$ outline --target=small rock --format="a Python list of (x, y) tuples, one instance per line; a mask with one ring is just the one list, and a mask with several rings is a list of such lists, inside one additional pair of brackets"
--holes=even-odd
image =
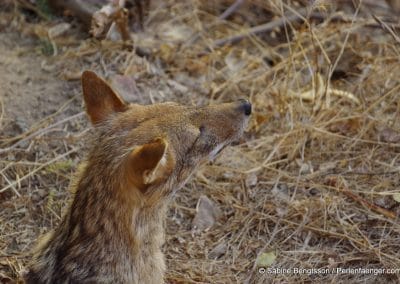
[(258, 180), (257, 175), (254, 173), (252, 173), (248, 175), (247, 176), (245, 180), (245, 183), (246, 187), (250, 188), (251, 187), (255, 186), (257, 184)]
[(391, 143), (399, 143), (400, 141), (400, 133), (392, 129), (387, 127), (380, 131), (379, 136), (380, 140), (384, 142)]
[(193, 220), (192, 225), (192, 233), (195, 233), (208, 230), (214, 225), (217, 220), (221, 218), (222, 214), (221, 210), (217, 206), (217, 205), (206, 196), (202, 195), (199, 199), (196, 208), (196, 215)]
[(216, 246), (209, 252), (208, 257), (210, 259), (217, 259), (223, 255), (224, 255), (227, 249), (227, 244), (225, 242), (221, 242), (223, 243), (220, 243)]
[(309, 174), (314, 172), (313, 168), (311, 164), (311, 162), (305, 162), (299, 159), (296, 159), (296, 162), (297, 164), (300, 168), (299, 172), (301, 173), (299, 174)]
[(389, 196), (384, 196), (374, 199), (374, 203), (379, 206), (383, 208), (388, 209), (395, 205), (396, 203), (396, 201), (392, 198)]
[(288, 188), (286, 184), (276, 184), (271, 191), (275, 197), (281, 200), (285, 201), (289, 201), (290, 199), (289, 192)]

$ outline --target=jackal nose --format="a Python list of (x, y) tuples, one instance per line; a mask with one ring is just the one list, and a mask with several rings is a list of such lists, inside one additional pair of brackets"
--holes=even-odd
[(240, 106), (240, 108), (243, 112), (244, 110), (245, 115), (248, 116), (251, 114), (252, 110), (252, 106), (250, 102), (246, 99), (241, 99), (239, 100)]

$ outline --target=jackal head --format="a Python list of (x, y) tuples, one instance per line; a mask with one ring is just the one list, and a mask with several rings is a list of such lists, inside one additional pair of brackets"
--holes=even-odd
[(198, 166), (214, 157), (227, 145), (241, 136), (251, 113), (251, 104), (246, 100), (203, 107), (184, 106), (179, 104), (170, 102), (150, 105), (128, 104), (121, 99), (111, 88), (108, 84), (91, 71), (85, 71), (82, 75), (83, 94), (88, 116), (98, 132), (88, 159), (88, 166), (100, 175), (109, 176), (123, 185), (128, 195), (132, 191), (137, 198), (149, 199), (145, 196), (169, 196), (183, 185)]

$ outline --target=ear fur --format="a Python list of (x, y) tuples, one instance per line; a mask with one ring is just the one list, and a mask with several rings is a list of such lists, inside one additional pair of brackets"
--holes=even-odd
[(168, 142), (164, 139), (158, 138), (153, 141), (137, 147), (130, 153), (129, 162), (132, 180), (135, 186), (139, 188), (141, 191), (145, 191), (148, 186), (164, 179), (171, 173), (175, 163), (175, 161), (169, 151), (168, 146)]
[(86, 109), (92, 123), (96, 124), (103, 121), (113, 113), (125, 111), (127, 107), (126, 103), (116, 94), (106, 82), (97, 76), (94, 72), (90, 71), (84, 71), (81, 78), (83, 93)]

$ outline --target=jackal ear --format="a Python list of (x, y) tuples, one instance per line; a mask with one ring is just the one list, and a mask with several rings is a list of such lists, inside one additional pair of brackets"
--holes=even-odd
[(129, 162), (131, 166), (131, 173), (132, 181), (139, 189), (143, 191), (150, 185), (167, 178), (172, 171), (175, 164), (175, 161), (169, 150), (168, 142), (164, 139), (158, 138), (153, 141), (135, 148), (130, 154)]
[(86, 109), (92, 123), (96, 124), (104, 120), (113, 113), (125, 111), (127, 107), (126, 103), (116, 94), (106, 82), (97, 76), (94, 72), (90, 71), (84, 71), (81, 78), (83, 93)]

